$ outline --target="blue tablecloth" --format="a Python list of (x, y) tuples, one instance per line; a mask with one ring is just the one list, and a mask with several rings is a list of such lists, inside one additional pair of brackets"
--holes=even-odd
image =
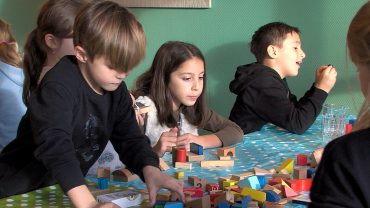
[[(258, 132), (251, 133), (246, 135), (241, 143), (233, 145), (236, 149), (235, 165), (231, 167), (200, 168), (200, 162), (193, 162), (191, 170), (180, 169), (185, 172), (185, 180), (189, 176), (197, 176), (205, 179), (210, 182), (217, 182), (218, 178), (227, 176), (233, 174), (240, 174), (251, 170), (255, 167), (266, 169), (278, 168), (283, 161), (288, 157), (295, 159), (298, 154), (306, 154), (309, 156), (313, 150), (322, 147), (321, 130), (321, 121), (319, 117), (314, 124), (302, 135), (293, 134), (275, 126), (270, 124), (266, 125)], [(71, 205), (67, 197), (63, 195), (59, 186), (52, 186), (25, 194), (11, 197), (0, 200), (0, 207), (70, 207)], [(129, 182), (120, 182), (112, 181), (109, 183), (115, 187), (131, 187), (135, 189), (142, 189), (146, 188), (144, 183), (139, 180)], [(204, 150), (205, 160), (217, 160), (217, 148)], [(172, 167), (171, 163), (172, 159), (171, 154), (165, 154), (164, 159), (171, 168), (165, 172), (171, 175), (180, 170)], [(285, 207), (304, 207), (306, 206), (289, 203)], [(92, 182), (97, 182), (95, 177), (91, 176), (85, 177)]]

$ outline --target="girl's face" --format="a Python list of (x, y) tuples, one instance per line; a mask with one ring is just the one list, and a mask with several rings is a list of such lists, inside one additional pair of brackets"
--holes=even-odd
[(192, 57), (194, 58), (188, 60), (181, 64), (179, 68), (175, 71), (171, 73), (169, 82), (168, 87), (172, 96), (173, 100), (173, 111), (177, 111), (181, 105), (189, 106), (193, 106), (201, 94), (203, 90), (204, 66), (204, 64), (202, 60), (196, 57)]
[(355, 64), (357, 68), (358, 75), (358, 79), (360, 83), (361, 90), (364, 96), (367, 100), (370, 100), (370, 94), (369, 96), (370, 90), (370, 70), (368, 65), (364, 64)]

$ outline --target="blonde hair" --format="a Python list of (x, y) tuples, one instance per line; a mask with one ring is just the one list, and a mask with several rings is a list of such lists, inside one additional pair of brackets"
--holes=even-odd
[(18, 49), (18, 45), (15, 38), (14, 37), (11, 32), (10, 25), (6, 22), (4, 20), (0, 19), (0, 60), (10, 65), (21, 68), (22, 66), (22, 58), (20, 54)]
[[(349, 27), (347, 35), (347, 42), (348, 52), (351, 59), (353, 63), (367, 66), (367, 70), (370, 70), (370, 2), (366, 2), (358, 11), (352, 20)], [(370, 90), (368, 90), (368, 95), (365, 95), (365, 101), (362, 106), (358, 114), (357, 122), (353, 128), (353, 131), (364, 129), (370, 127)], [(368, 80), (369, 85), (370, 84), (370, 80)]]
[(97, 58), (104, 57), (111, 67), (125, 72), (129, 71), (139, 63), (144, 58), (146, 43), (145, 35), (141, 25), (136, 19), (134, 15), (130, 13), (127, 9), (111, 1), (92, 1), (86, 5), (76, 17), (74, 28), (74, 42), (75, 46), (81, 46), (86, 52), (88, 57), (93, 60), (96, 56)]

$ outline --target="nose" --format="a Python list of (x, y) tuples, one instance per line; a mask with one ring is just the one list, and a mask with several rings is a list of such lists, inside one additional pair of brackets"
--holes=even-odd
[(125, 79), (128, 75), (128, 72), (117, 72), (116, 77), (116, 78), (121, 80)]
[(305, 58), (306, 55), (305, 54), (303, 50), (301, 50), (301, 55), (302, 59)]
[(200, 89), (201, 82), (202, 81), (198, 79), (194, 79), (192, 87), (193, 88), (191, 89), (196, 91)]

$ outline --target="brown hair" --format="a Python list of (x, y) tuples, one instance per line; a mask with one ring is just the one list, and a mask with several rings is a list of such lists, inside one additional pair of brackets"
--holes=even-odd
[(11, 31), (10, 25), (6, 22), (4, 20), (0, 19), (0, 60), (10, 65), (21, 68), (22, 66), (22, 59), (20, 54), (19, 53), (18, 46), (16, 40), (12, 34)]
[(73, 34), (73, 26), (75, 17), (79, 9), (86, 3), (85, 0), (48, 0), (41, 8), (37, 20), (37, 26), (28, 36), (24, 48), (24, 68), (25, 76), (23, 94), (24, 103), (27, 105), (29, 100), (29, 95), (37, 86), (43, 66), (46, 60), (48, 48), (44, 40), (45, 34), (51, 34), (59, 38), (71, 38)]
[(264, 58), (266, 58), (267, 54), (267, 48), (270, 44), (271, 45), (281, 46), (283, 42), (287, 36), (287, 34), (295, 32), (295, 33), (299, 34), (300, 30), (296, 27), (291, 26), (281, 22), (273, 22), (265, 25), (261, 27), (256, 31), (255, 32), (250, 43), (250, 50), (254, 55), (256, 58), (257, 62), (258, 62), (262, 63)]
[[(351, 59), (353, 63), (367, 66), (367, 70), (370, 70), (370, 2), (368, 1), (360, 8), (352, 20), (349, 27), (347, 35), (347, 42), (348, 52)], [(365, 95), (366, 98), (358, 114), (358, 118), (353, 130), (354, 131), (370, 127), (370, 89), (367, 96)], [(370, 80), (368, 80), (369, 85), (370, 84)]]
[(93, 60), (96, 57), (104, 57), (110, 66), (125, 72), (132, 70), (143, 58), (145, 54), (146, 42), (145, 35), (142, 27), (133, 14), (129, 12), (126, 8), (120, 6), (116, 3), (108, 1), (92, 1), (91, 3), (87, 4), (77, 16), (74, 28), (74, 44), (77, 46), (81, 46), (86, 52), (88, 57)]
[[(132, 93), (136, 96), (149, 96), (155, 104), (158, 112), (158, 120), (161, 125), (164, 124), (169, 127), (175, 127), (177, 124), (177, 120), (174, 115), (174, 113), (170, 110), (172, 105), (172, 96), (168, 88), (171, 73), (175, 71), (186, 61), (195, 57), (201, 59), (205, 65), (204, 56), (198, 48), (192, 44), (176, 41), (171, 41), (163, 44), (158, 50), (155, 56), (151, 67), (137, 79), (135, 88)], [(204, 123), (205, 103), (204, 89), (200, 96), (194, 106), (182, 106), (182, 112), (189, 123), (198, 126), (202, 126)], [(206, 73), (204, 73), (204, 84), (203, 89), (206, 88)]]

